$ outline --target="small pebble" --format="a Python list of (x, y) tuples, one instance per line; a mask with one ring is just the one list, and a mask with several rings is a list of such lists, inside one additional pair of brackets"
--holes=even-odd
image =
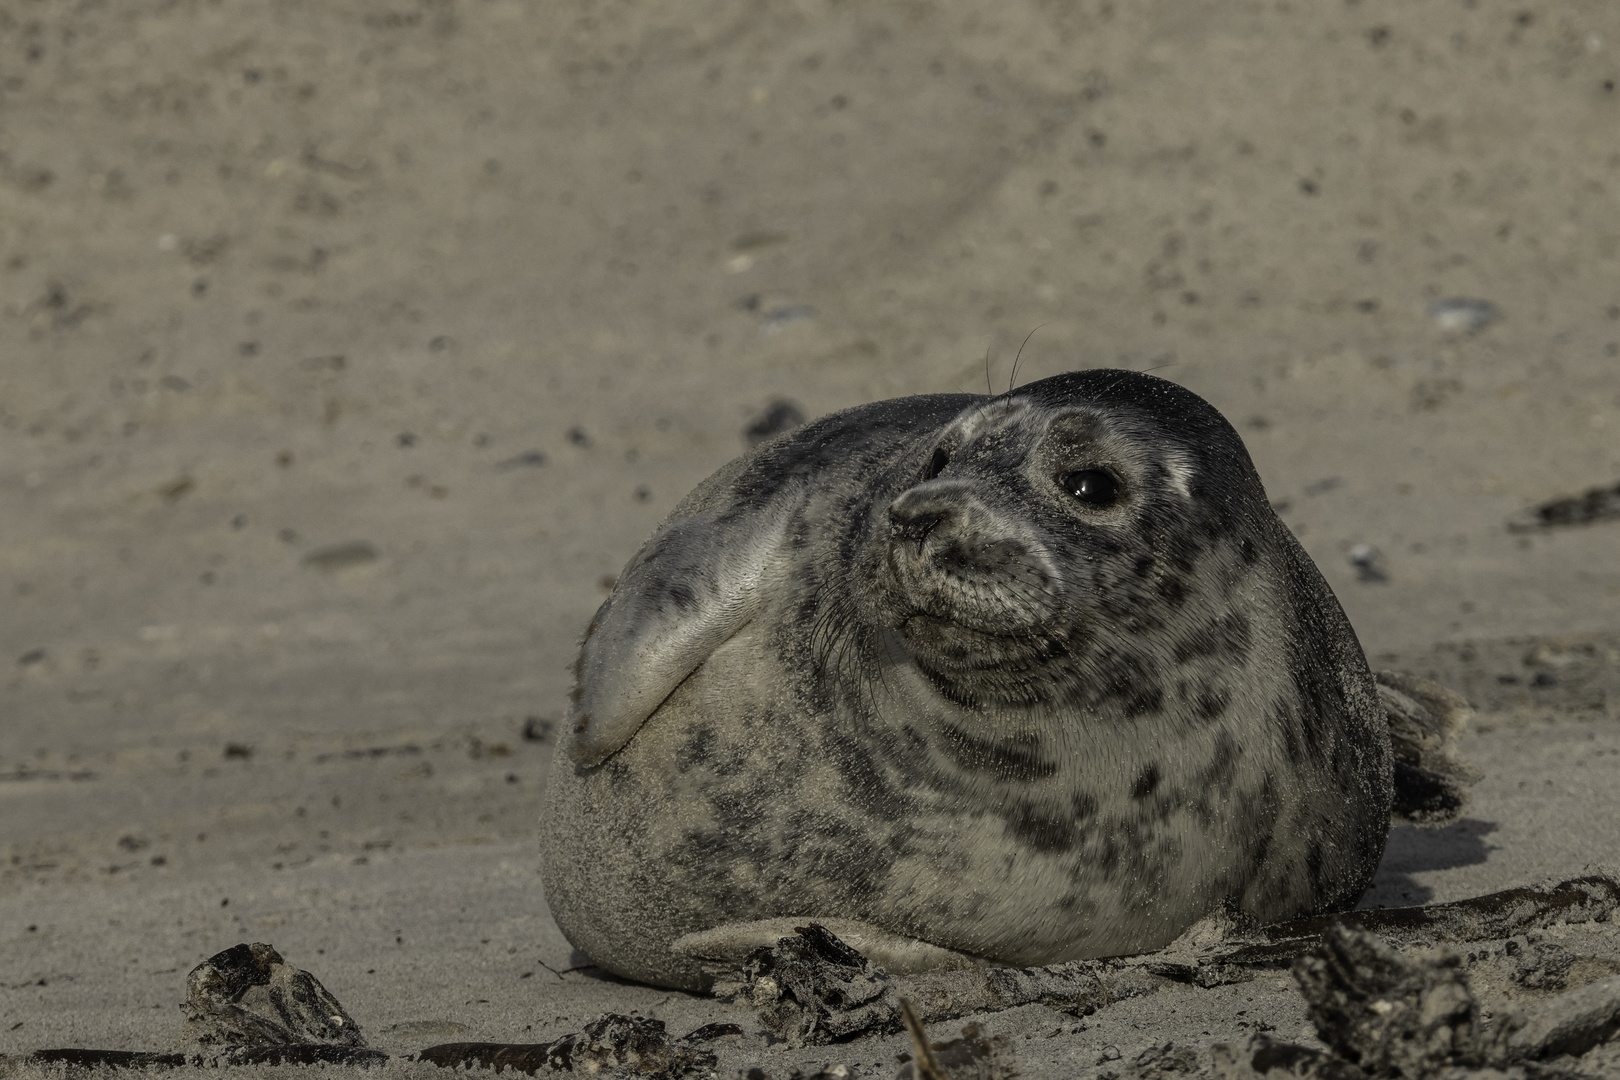
[(352, 541), (326, 546), (310, 552), (301, 559), (304, 565), (327, 572), (332, 572), (373, 563), (380, 557), (376, 548), (367, 541)]
[(1348, 560), (1358, 570), (1358, 580), (1365, 582), (1383, 582), (1388, 580), (1388, 574), (1384, 567), (1382, 552), (1372, 544), (1359, 543), (1351, 546), (1347, 553)]
[(532, 449), (497, 463), (496, 468), (503, 471), (526, 467), (536, 467), (544, 464), (546, 460), (544, 453), (536, 449)]
[(1335, 476), (1325, 478), (1311, 483), (1306, 486), (1304, 491), (1307, 496), (1315, 496), (1336, 489), (1342, 485), (1344, 480), (1340, 477)]
[(1429, 305), (1428, 312), (1431, 319), (1440, 330), (1450, 333), (1476, 333), (1497, 320), (1501, 316), (1498, 307), (1488, 300), (1467, 298), (1448, 298), (1435, 301)]
[(819, 313), (814, 307), (807, 305), (790, 305), (773, 309), (765, 313), (761, 318), (760, 333), (764, 336), (773, 336), (783, 330), (789, 324), (796, 321), (815, 319)]

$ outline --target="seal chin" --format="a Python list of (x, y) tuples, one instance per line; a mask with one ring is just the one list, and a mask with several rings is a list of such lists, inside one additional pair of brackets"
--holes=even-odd
[(1052, 688), (1063, 685), (1051, 674), (1070, 654), (1062, 638), (1033, 630), (1019, 635), (985, 634), (927, 616), (913, 616), (893, 631), (893, 637), (904, 649), (908, 658), (944, 698), (967, 707), (988, 704), (1030, 706), (1050, 703)]

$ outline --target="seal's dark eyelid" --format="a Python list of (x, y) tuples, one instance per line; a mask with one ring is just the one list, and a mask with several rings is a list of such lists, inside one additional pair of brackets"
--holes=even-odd
[(1104, 508), (1114, 505), (1119, 499), (1120, 485), (1113, 475), (1102, 469), (1090, 468), (1068, 472), (1058, 479), (1059, 486), (1078, 500), (1093, 508)]
[(949, 459), (948, 453), (942, 448), (937, 448), (931, 457), (923, 477), (924, 481), (934, 479), (945, 467)]

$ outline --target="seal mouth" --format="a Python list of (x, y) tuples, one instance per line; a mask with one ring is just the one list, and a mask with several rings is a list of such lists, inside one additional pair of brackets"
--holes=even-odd
[(897, 629), (904, 630), (904, 622), (920, 618), (982, 636), (997, 638), (1024, 638), (1037, 629), (1053, 611), (1057, 583), (1055, 577), (1023, 542), (1009, 538), (974, 544), (955, 537), (929, 538), (916, 542), (901, 538), (891, 539), (884, 559)]
[[(935, 568), (903, 575), (891, 562), (884, 621), (922, 673), (946, 698), (966, 706), (989, 700), (1031, 705), (1045, 696), (1038, 690), (1050, 665), (1071, 655), (1067, 642), (1043, 616), (1049, 605), (1036, 603), (1009, 604), (1003, 591), (978, 581), (955, 578), (949, 571)], [(1051, 599), (1047, 581), (1022, 599)]]

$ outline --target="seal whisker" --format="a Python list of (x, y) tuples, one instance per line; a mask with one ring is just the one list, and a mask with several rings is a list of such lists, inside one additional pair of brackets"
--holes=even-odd
[(1022, 342), (1013, 362), (1009, 376), (1009, 384), (1007, 394), (1011, 395), (1015, 387), (1017, 370), (1023, 349), (1038, 330), (1042, 328), (1047, 323), (1042, 323), (1033, 328)]

